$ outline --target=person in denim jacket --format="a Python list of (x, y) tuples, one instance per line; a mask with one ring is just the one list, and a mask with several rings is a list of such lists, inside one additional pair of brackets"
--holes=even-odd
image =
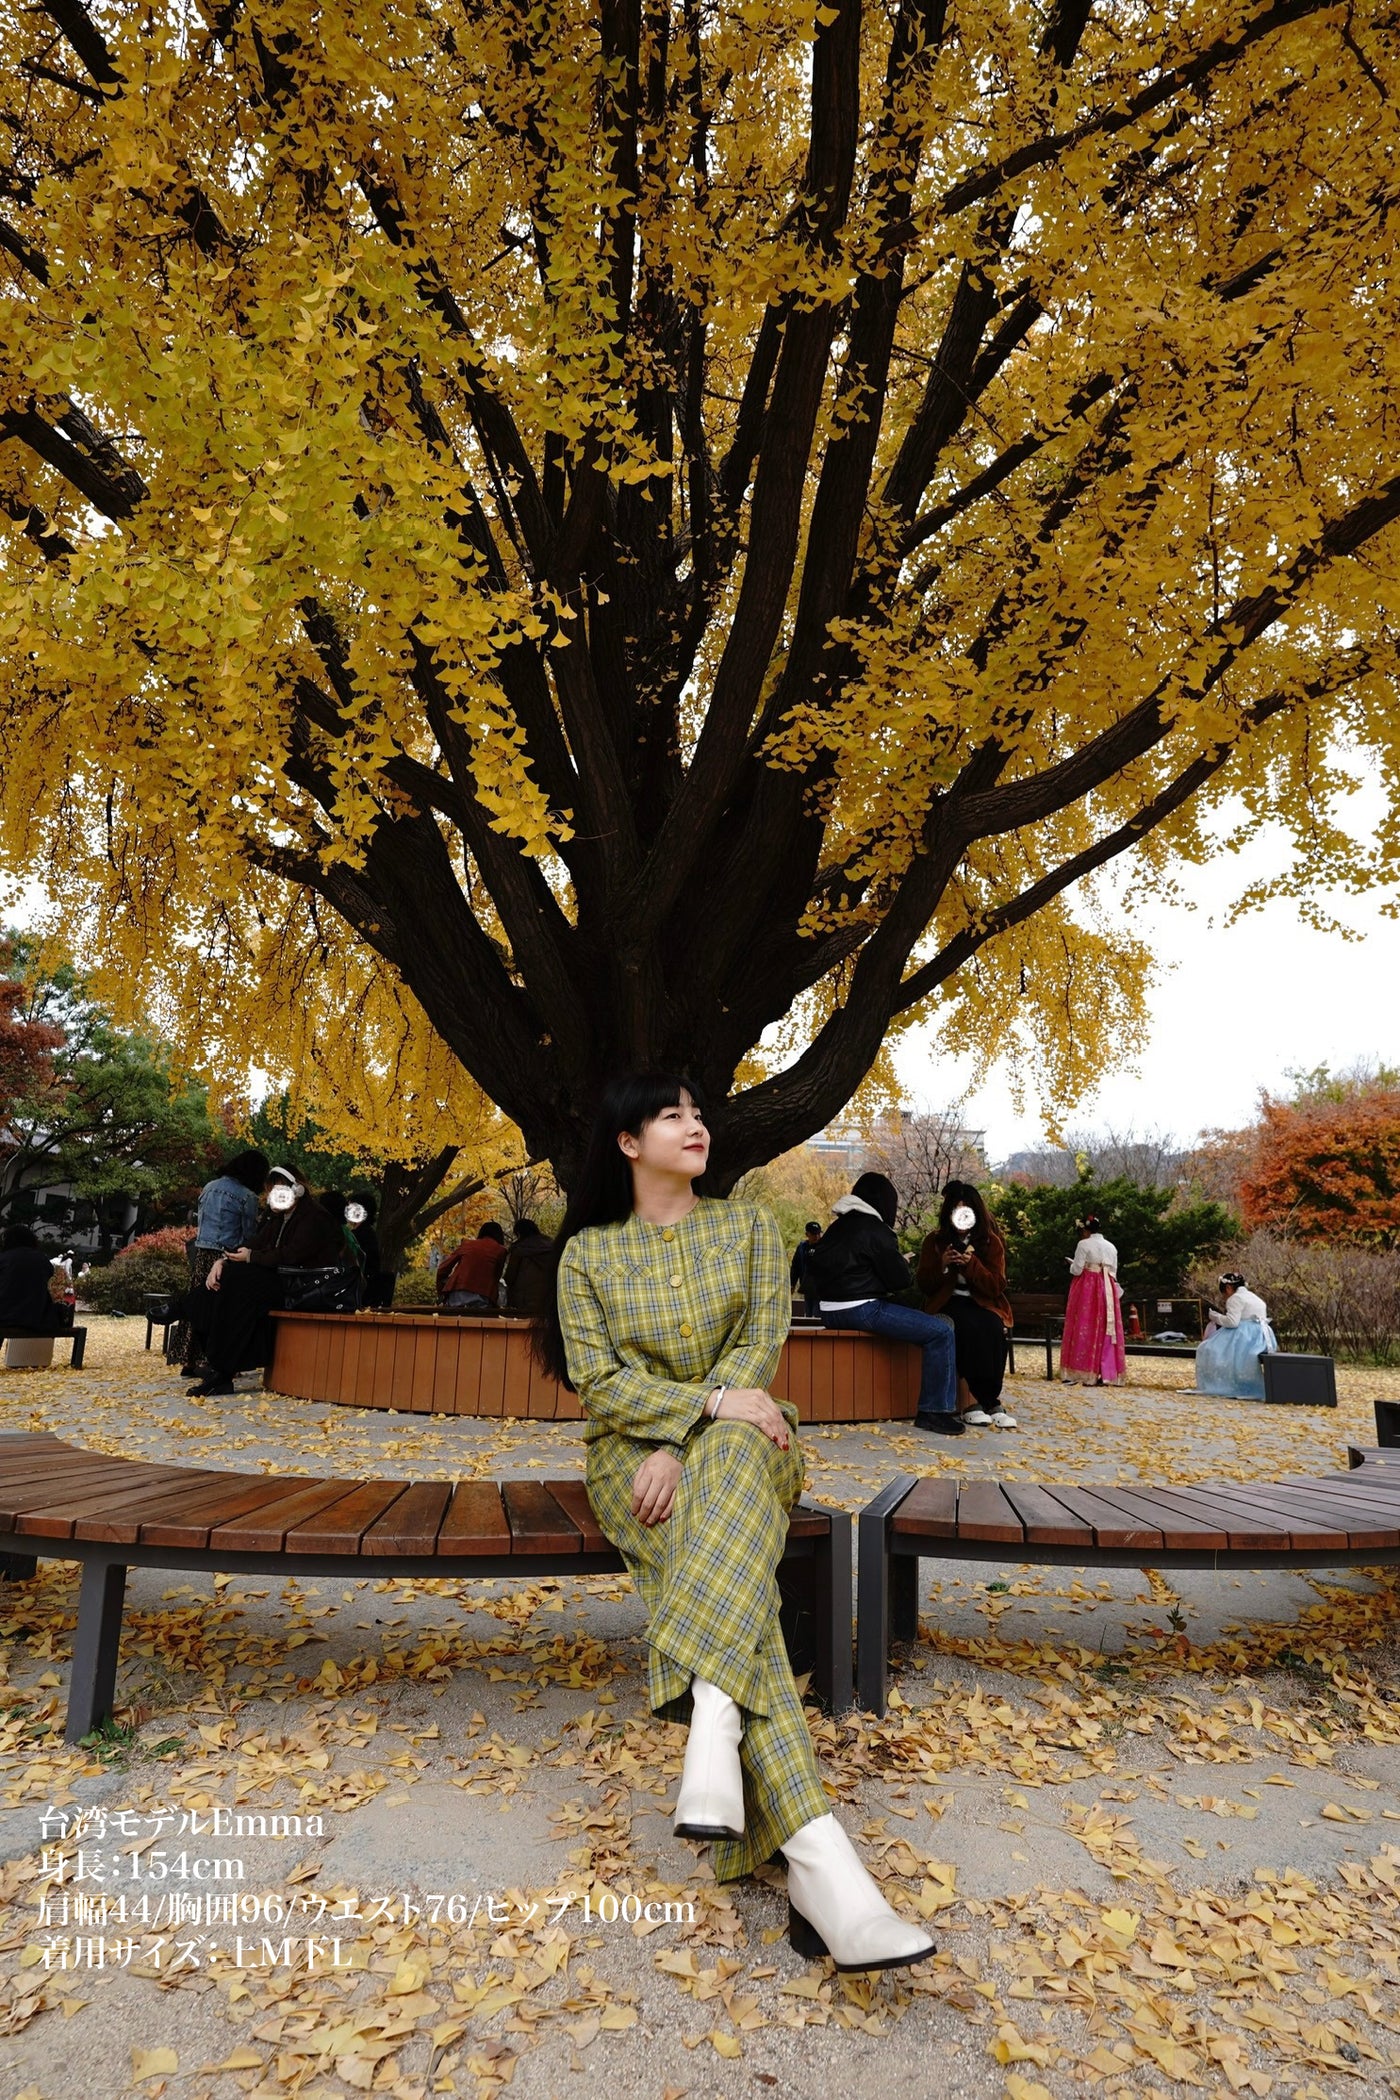
[[(194, 1246), (191, 1251), (191, 1283), (195, 1289), (204, 1284), (215, 1263), (225, 1254), (251, 1241), (257, 1225), (259, 1197), (271, 1169), (265, 1153), (247, 1149), (228, 1161), (220, 1174), (205, 1184), (199, 1196)], [(188, 1320), (180, 1319), (169, 1327), (166, 1340), (166, 1361), (179, 1365), (182, 1376), (199, 1376), (194, 1338)]]

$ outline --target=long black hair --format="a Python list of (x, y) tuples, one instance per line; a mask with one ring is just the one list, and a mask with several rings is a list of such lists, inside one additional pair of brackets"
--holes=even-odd
[(697, 1083), (677, 1074), (646, 1070), (627, 1073), (609, 1083), (602, 1096), (560, 1229), (554, 1239), (543, 1310), (534, 1322), (533, 1347), (540, 1368), (570, 1387), (564, 1338), (558, 1310), (556, 1282), (560, 1262), (571, 1237), (589, 1226), (621, 1222), (633, 1213), (633, 1188), (631, 1164), (617, 1142), (624, 1130), (635, 1137), (666, 1108), (679, 1106), (686, 1096), (703, 1115), (704, 1101)]
[(964, 1204), (975, 1213), (976, 1223), (969, 1237), (979, 1247), (985, 1246), (989, 1233), (996, 1232), (996, 1227), (979, 1190), (969, 1182), (955, 1180), (949, 1182), (944, 1189), (937, 1230), (939, 1234), (956, 1237), (956, 1230), (952, 1224), (952, 1212)]

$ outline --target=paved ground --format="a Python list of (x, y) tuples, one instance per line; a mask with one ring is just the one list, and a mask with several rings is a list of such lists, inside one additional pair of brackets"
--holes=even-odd
[[(1044, 2097), (1214, 2090), (1285, 2096), (1400, 2093), (1400, 1682), (1394, 1577), (1351, 1571), (1180, 1577), (923, 1563), (922, 1638), (903, 1653), (891, 1715), (812, 1721), (833, 1800), (898, 1905), (933, 1920), (938, 1958), (903, 1978), (836, 1978), (787, 1949), (780, 1873), (722, 1891), (667, 1820), (683, 1737), (645, 1712), (641, 1612), (622, 1578), (509, 1585), (132, 1577), (120, 1691), (123, 1734), (99, 1752), (65, 1753), (60, 1734), (76, 1586), (60, 1563), (0, 1599), (0, 2100), (155, 2096), (496, 2093), (562, 2100), (606, 2079), (620, 2095), (799, 2093)], [(899, 1429), (821, 1430), (807, 1436), (811, 1491), (854, 1509), (896, 1469), (1069, 1479), (1246, 1477), (1339, 1465), (1346, 1440), (1371, 1441), (1370, 1399), (1400, 1395), (1400, 1374), (1343, 1372), (1336, 1415), (1194, 1401), (1179, 1394), (1180, 1365), (1137, 1359), (1131, 1387), (1109, 1396), (1016, 1379), (1020, 1431), (940, 1445)], [(568, 1429), (358, 1414), (260, 1394), (199, 1404), (140, 1347), (143, 1322), (93, 1320), (85, 1372), (0, 1373), (0, 1428), (51, 1427), (92, 1448), (237, 1467), (432, 1477), (581, 1471), (581, 1445)], [(43, 1872), (43, 1816), (67, 1856), (63, 1882)]]

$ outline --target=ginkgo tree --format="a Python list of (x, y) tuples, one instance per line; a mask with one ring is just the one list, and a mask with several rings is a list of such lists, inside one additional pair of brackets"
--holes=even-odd
[(286, 888), (336, 922), (566, 1182), (600, 1078), (623, 1062), (684, 1063), (708, 1088), (721, 1186), (837, 1114), (898, 1028), (932, 1013), (950, 1045), (1028, 1043), (1067, 1097), (1139, 1017), (1144, 956), (1121, 924), (1074, 901), (1123, 853), (1145, 887), (1214, 847), (1274, 818), (1293, 826), (1296, 889), (1384, 873), (1396, 842), (1389, 822), (1367, 860), (1336, 823), (1337, 753), (1361, 744), (1394, 782), (1400, 315), (1390, 244), (1400, 165), (1400, 27), (1380, 0), (887, 0), (531, 0), (148, 0), (1, 0), (0, 259), (6, 278), (0, 382), (5, 853), (47, 867), (128, 982), (160, 976), (182, 1011), (210, 1014)]

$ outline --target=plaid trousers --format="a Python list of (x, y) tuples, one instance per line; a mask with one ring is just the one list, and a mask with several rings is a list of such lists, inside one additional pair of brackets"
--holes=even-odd
[(598, 1524), (624, 1557), (649, 1613), (649, 1691), (652, 1710), (670, 1720), (690, 1717), (689, 1680), (698, 1675), (728, 1693), (743, 1710), (744, 1838), (712, 1842), (710, 1859), (718, 1881), (737, 1879), (769, 1859), (797, 1829), (830, 1809), (780, 1629), (776, 1571), (786, 1545), (787, 1513), (801, 1493), (804, 1469), (792, 1410), (790, 1448), (783, 1453), (751, 1423), (707, 1422), (692, 1435), (682, 1455), (682, 1471), (670, 1516), (660, 1525), (645, 1527), (631, 1512), (632, 1477), (654, 1444), (614, 1434), (594, 1439), (587, 1451), (587, 1487)]

